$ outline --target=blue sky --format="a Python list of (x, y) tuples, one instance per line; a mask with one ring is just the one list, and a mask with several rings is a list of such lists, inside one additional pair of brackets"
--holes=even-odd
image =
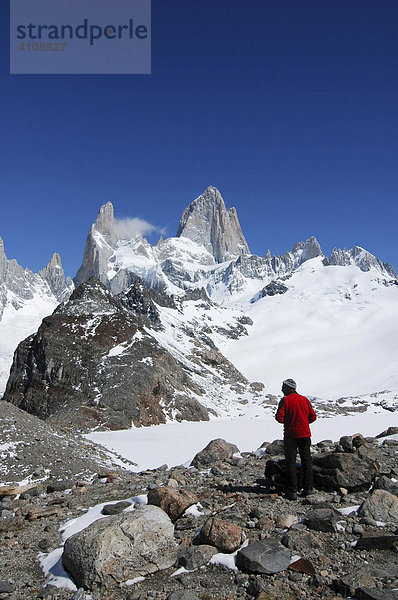
[(182, 210), (210, 184), (219, 188), (228, 208), (234, 205), (251, 251), (262, 256), (268, 250), (279, 255), (314, 234), (326, 255), (335, 247), (361, 246), (398, 268), (397, 220), (398, 156), (398, 6), (395, 0), (152, 0), (152, 75), (9, 75), (8, 29), (10, 20), (6, 1), (0, 2), (0, 137), (0, 235), (4, 241), (7, 256), (36, 271), (45, 265), (54, 251), (60, 252), (65, 272), (74, 277), (82, 259), (86, 235), (102, 204), (112, 200), (117, 217), (139, 217), (175, 236)]

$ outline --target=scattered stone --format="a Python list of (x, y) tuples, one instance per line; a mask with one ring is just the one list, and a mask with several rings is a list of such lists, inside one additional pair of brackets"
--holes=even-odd
[(126, 501), (122, 501), (114, 504), (108, 504), (104, 506), (101, 512), (102, 514), (107, 515), (112, 515), (119, 514), (125, 510), (127, 508), (131, 506), (131, 503)]
[(159, 507), (167, 513), (172, 521), (175, 522), (185, 511), (188, 508), (192, 505), (198, 502), (197, 496), (192, 492), (186, 489), (175, 489), (171, 487), (163, 486), (165, 487), (158, 487), (148, 492), (148, 504), (154, 505)]
[(233, 523), (229, 522), (211, 516), (204, 524), (199, 534), (198, 542), (216, 547), (221, 552), (229, 553), (237, 550), (241, 545), (244, 539), (243, 529), (239, 526)]
[(308, 559), (300, 558), (294, 562), (289, 565), (289, 569), (300, 573), (304, 573), (310, 575), (314, 575), (315, 573), (315, 569), (312, 563)]
[(31, 507), (28, 512), (27, 517), (29, 521), (33, 521), (37, 519), (46, 518), (58, 515), (59, 511), (56, 506), (48, 506), (43, 508), (39, 507)]
[(188, 570), (193, 570), (198, 568), (208, 563), (214, 554), (218, 552), (218, 549), (213, 546), (204, 544), (202, 545), (192, 546), (188, 546), (180, 555), (178, 559), (178, 564)]
[(298, 520), (297, 516), (290, 514), (282, 514), (277, 517), (277, 519), (276, 523), (277, 527), (287, 528), (286, 529), (290, 528), (293, 524), (298, 522)]
[(239, 550), (236, 557), (236, 564), (238, 567), (251, 572), (270, 574), (277, 573), (286, 570), (290, 563), (291, 556), (290, 551), (280, 544), (279, 540), (272, 538), (266, 538)]
[(310, 529), (317, 531), (327, 532), (334, 533), (337, 531), (337, 521), (342, 517), (338, 512), (331, 508), (317, 508), (306, 513), (305, 522), (306, 526)]

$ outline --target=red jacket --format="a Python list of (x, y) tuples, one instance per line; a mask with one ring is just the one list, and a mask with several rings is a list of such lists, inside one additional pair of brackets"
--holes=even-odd
[(284, 424), (284, 435), (287, 437), (304, 438), (311, 437), (311, 432), (308, 424), (316, 421), (316, 414), (313, 409), (309, 400), (305, 397), (293, 392), (284, 397), (279, 404), (278, 409), (275, 415), (275, 419), (279, 422)]

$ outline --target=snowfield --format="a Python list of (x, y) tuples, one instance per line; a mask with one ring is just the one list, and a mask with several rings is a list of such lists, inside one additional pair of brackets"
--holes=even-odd
[(315, 396), (325, 401), (348, 396), (355, 396), (388, 390), (398, 392), (398, 285), (385, 285), (374, 271), (364, 272), (355, 266), (323, 266), (321, 256), (305, 262), (284, 284), (289, 288), (285, 294), (265, 297), (252, 304), (248, 303), (244, 313), (253, 320), (254, 325), (247, 328), (249, 335), (220, 345), (221, 352), (251, 381), (262, 381), (266, 386), (266, 393), (279, 394), (282, 380), (291, 377), (297, 381), (299, 391), (305, 395)]
[[(221, 438), (236, 445), (241, 452), (258, 450), (264, 441), (270, 442), (283, 437), (283, 427), (275, 421), (273, 414), (263, 415), (260, 411), (249, 416), (232, 419), (214, 419), (208, 422), (194, 422), (170, 423), (149, 427), (133, 428), (129, 430), (101, 432), (93, 432), (85, 437), (120, 455), (120, 465), (126, 466), (122, 460), (122, 456), (138, 465), (130, 470), (137, 472), (147, 469), (154, 469), (166, 464), (170, 467), (181, 464), (188, 466), (197, 452), (201, 450), (213, 439)], [(355, 415), (341, 415), (328, 418), (318, 418), (311, 426), (313, 444), (326, 439), (337, 441), (342, 435), (352, 435), (356, 433), (374, 437), (392, 425), (398, 424), (394, 414), (379, 407), (370, 407), (366, 412)]]

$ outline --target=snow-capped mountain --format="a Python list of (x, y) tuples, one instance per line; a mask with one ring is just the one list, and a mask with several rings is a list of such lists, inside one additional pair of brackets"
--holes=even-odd
[(59, 254), (54, 253), (46, 267), (36, 273), (19, 265), (15, 259), (8, 260), (5, 253), (3, 241), (0, 237), (0, 394), (3, 392), (9, 373), (13, 353), (18, 343), (28, 335), (36, 331), (43, 317), (51, 313), (57, 305), (69, 296), (74, 286), (70, 277), (65, 278)]
[[(251, 254), (240, 227), (235, 209), (227, 210), (218, 189), (210, 187), (184, 210), (175, 238), (161, 239), (153, 246), (140, 234), (127, 238), (120, 232), (110, 201), (102, 207), (88, 234), (82, 265), (75, 278), (76, 287), (96, 277), (124, 308), (118, 309), (118, 318), (127, 311), (142, 312), (133, 291), (137, 284), (158, 294), (153, 303), (158, 322), (143, 324), (149, 347), (161, 349), (190, 379), (186, 394), (213, 416), (235, 416), (245, 413), (274, 410), (282, 378), (294, 377), (302, 392), (312, 397), (320, 413), (364, 411), (371, 402), (393, 411), (398, 397), (398, 353), (394, 343), (398, 332), (397, 302), (398, 288), (395, 270), (362, 248), (334, 249), (330, 257), (325, 257), (315, 236), (297, 244), (282, 256), (272, 256), (269, 251), (262, 257)], [(55, 350), (56, 360), (49, 359), (52, 368), (40, 363), (33, 384), (23, 383), (23, 356), (33, 356), (39, 338), (31, 338), (20, 351), (6, 394), (20, 406), (30, 404), (27, 400), (37, 387), (39, 378), (46, 394), (51, 385), (61, 386), (66, 399), (86, 387), (91, 403), (104, 407), (111, 405), (116, 385), (110, 386), (111, 372), (121, 360), (124, 366), (120, 388), (127, 385), (136, 365), (134, 344), (117, 333), (114, 347), (97, 338), (97, 324), (104, 320), (86, 306), (81, 315), (86, 333), (97, 348), (94, 375), (83, 369), (76, 377), (84, 382), (80, 390), (70, 385), (71, 377), (59, 369), (63, 362), (62, 345)], [(157, 419), (140, 420), (146, 423), (187, 416), (177, 401), (182, 389), (164, 398), (155, 383), (149, 390), (152, 406), (156, 395)], [(68, 305), (64, 303), (56, 312), (59, 324)], [(81, 321), (70, 326), (71, 341), (75, 332), (83, 325)], [(154, 359), (141, 353), (140, 361)], [(80, 311), (78, 294), (73, 301)], [(112, 322), (106, 325), (112, 338)]]

